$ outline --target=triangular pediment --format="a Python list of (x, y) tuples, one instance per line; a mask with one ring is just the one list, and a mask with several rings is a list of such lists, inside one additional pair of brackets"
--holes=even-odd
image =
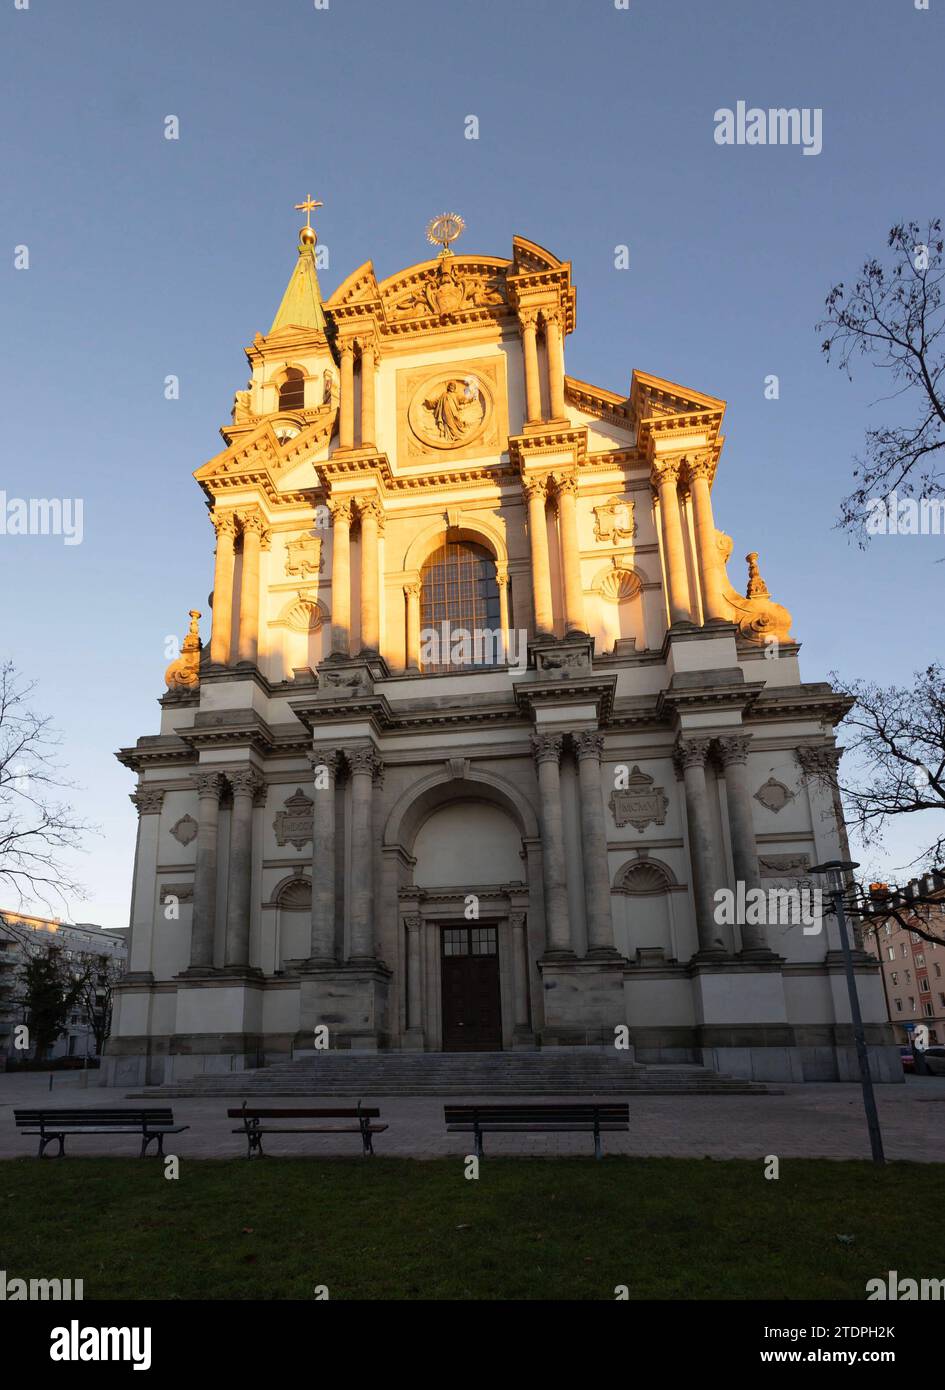
[[(313, 413), (315, 417), (292, 437), (280, 439), (275, 431), (279, 429), (279, 420), (270, 418), (257, 428), (234, 439), (232, 443), (197, 470), (193, 476), (208, 492), (213, 493), (217, 482), (232, 486), (237, 480), (256, 483), (267, 478), (274, 489), (278, 478), (322, 449), (331, 437), (337, 411), (330, 407), (324, 407)], [(312, 487), (319, 485), (313, 472)]]
[(632, 379), (630, 400), (636, 420), (642, 420), (669, 416), (714, 413), (721, 415), (725, 409), (725, 401), (659, 377), (634, 370)]

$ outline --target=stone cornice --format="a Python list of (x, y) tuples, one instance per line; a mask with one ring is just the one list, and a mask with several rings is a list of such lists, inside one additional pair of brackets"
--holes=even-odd
[(633, 431), (634, 420), (629, 398), (566, 375), (565, 380), (565, 399), (578, 409), (599, 419)]
[[(564, 453), (570, 453), (570, 465), (580, 468), (587, 458), (587, 429), (582, 427), (542, 425), (532, 427), (529, 433), (509, 437), (509, 458), (513, 466), (522, 472), (534, 466), (543, 466), (543, 460), (550, 455), (559, 456)], [(567, 463), (558, 458), (555, 463), (559, 468)]]

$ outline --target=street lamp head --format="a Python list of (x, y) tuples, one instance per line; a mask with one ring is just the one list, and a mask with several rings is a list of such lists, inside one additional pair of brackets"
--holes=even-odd
[(809, 872), (813, 874), (822, 874), (826, 877), (828, 888), (831, 892), (844, 892), (844, 875), (858, 868), (859, 864), (853, 861), (847, 861), (835, 860), (811, 867)]

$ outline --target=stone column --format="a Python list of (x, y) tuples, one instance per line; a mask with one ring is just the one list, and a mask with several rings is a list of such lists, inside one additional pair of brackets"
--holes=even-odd
[(139, 815), (138, 835), (135, 854), (132, 896), (131, 933), (128, 968), (129, 974), (150, 976), (153, 957), (154, 915), (154, 889), (160, 846), (160, 818), (166, 790), (139, 784), (137, 790), (129, 795)]
[(545, 509), (547, 493), (547, 480), (543, 477), (523, 481), (523, 489), (528, 505), (528, 523), (531, 558), (532, 582), (536, 635), (554, 635), (554, 625)]
[(541, 422), (541, 396), (539, 366), (537, 347), (537, 330), (538, 312), (534, 310), (526, 310), (519, 313), (522, 336), (525, 379), (525, 420), (527, 424), (535, 424)]
[(255, 768), (245, 768), (228, 774), (233, 794), (233, 805), (230, 840), (229, 883), (225, 964), (227, 969), (246, 970), (249, 966), (249, 946), (250, 942), (253, 832), (253, 808), (255, 800), (265, 786), (264, 780)]
[(333, 526), (331, 600), (332, 610), (332, 653), (347, 656), (350, 652), (350, 623), (351, 601), (350, 568), (350, 530), (352, 515), (352, 505), (349, 499), (329, 502)]
[(378, 542), (383, 529), (383, 510), (380, 500), (375, 496), (360, 501), (359, 506), (361, 522), (361, 617), (360, 646), (362, 652), (375, 653), (379, 651), (379, 587)]
[(406, 614), (407, 655), (406, 664), (408, 670), (420, 670), (420, 608), (421, 584), (419, 580), (403, 586), (407, 605)]
[(351, 340), (340, 343), (341, 371), (339, 419), (339, 448), (344, 449), (352, 449), (354, 445), (354, 346)]
[(422, 1012), (422, 967), (421, 958), (422, 936), (422, 919), (418, 913), (404, 916), (404, 922), (407, 932), (407, 1024), (408, 1030), (421, 1030), (423, 1025)]
[(350, 941), (349, 960), (361, 962), (375, 960), (374, 927), (374, 851), (372, 827), (373, 780), (380, 763), (372, 746), (363, 746), (345, 750), (351, 777), (351, 842)]
[(375, 447), (375, 369), (376, 361), (374, 339), (368, 339), (361, 342), (361, 448)]
[(241, 513), (243, 541), (243, 559), (240, 594), (240, 610), (238, 640), (238, 661), (256, 663), (258, 651), (259, 602), (260, 585), (259, 572), (259, 557), (262, 546), (269, 543), (269, 535), (261, 515), (255, 512)]
[(566, 476), (558, 480), (557, 489), (560, 530), (562, 567), (564, 576), (566, 631), (586, 632), (576, 503), (578, 487), (576, 476)]
[[(743, 734), (719, 737), (716, 746), (724, 774), (734, 869), (736, 882), (744, 882), (746, 895), (750, 889), (760, 888), (761, 883), (747, 775), (747, 760), (752, 736)], [(743, 923), (740, 927), (743, 953), (770, 952), (765, 926)]]
[(226, 781), (220, 772), (197, 773), (195, 780), (199, 802), (194, 889), (190, 965), (191, 969), (209, 970), (213, 968), (217, 890), (218, 837), (219, 803)]
[(219, 512), (215, 509), (211, 516), (217, 538), (215, 558), (210, 659), (215, 664), (229, 664), (231, 652), (235, 554), (236, 519), (233, 511)]
[(683, 769), (690, 853), (700, 955), (721, 955), (726, 952), (722, 928), (715, 923), (716, 858), (713, 847), (712, 825), (705, 773), (705, 764), (712, 740), (707, 738), (692, 738), (679, 740), (677, 753)]
[(336, 858), (336, 833), (335, 796), (338, 755), (334, 750), (314, 750), (311, 755), (313, 777), (312, 896), (311, 911), (310, 960), (320, 964), (335, 963), (336, 958), (335, 913), (336, 907), (335, 862)]
[(527, 954), (527, 942), (525, 926), (525, 913), (520, 911), (511, 911), (510, 921), (512, 941), (513, 989), (513, 1004), (514, 1026), (516, 1030), (525, 1030), (528, 1026), (527, 976), (528, 965)]
[(550, 409), (552, 419), (560, 421), (566, 419), (564, 391), (564, 369), (562, 335), (562, 314), (560, 309), (547, 309), (542, 311), (545, 328), (546, 346), (548, 361)]
[(567, 956), (573, 955), (566, 883), (566, 865), (560, 787), (560, 759), (562, 744), (562, 735), (534, 734), (532, 740), (538, 775), (541, 824), (543, 878), (546, 922), (546, 955)]
[(601, 755), (604, 744), (603, 734), (593, 731), (581, 731), (573, 736), (579, 772), (581, 829), (586, 913), (589, 956), (615, 956), (609, 870), (601, 782)]
[(677, 486), (680, 472), (680, 462), (677, 458), (654, 462), (651, 469), (651, 482), (659, 497), (664, 559), (671, 623), (691, 623), (684, 544)]
[(509, 577), (506, 565), (500, 562), (496, 566), (496, 577), (499, 596), (500, 618), (500, 627), (502, 634), (502, 659), (508, 662), (510, 647), (509, 592)]
[(688, 460), (688, 476), (695, 526), (698, 566), (702, 590), (704, 619), (708, 621), (731, 619), (722, 595), (722, 580), (710, 492), (711, 459), (707, 453)]

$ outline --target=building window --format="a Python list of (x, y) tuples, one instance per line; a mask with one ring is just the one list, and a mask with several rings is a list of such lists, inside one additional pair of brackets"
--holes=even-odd
[(428, 557), (421, 571), (421, 651), (427, 655), (430, 632), (436, 634), (435, 661), (423, 661), (423, 671), (447, 671), (457, 667), (490, 665), (503, 659), (494, 642), (486, 634), (500, 632), (499, 594), (494, 557), (482, 546), (468, 542), (448, 542)]
[(888, 953), (888, 957), (891, 961), (895, 959), (895, 949), (891, 946), (887, 948)]
[(925, 965), (925, 956), (921, 953), (917, 953), (915, 956), (915, 961), (916, 965), (920, 967)]
[(923, 1005), (924, 1010), (926, 1017), (933, 1017), (933, 1007), (931, 1001), (925, 1001)]
[(904, 973), (906, 983), (911, 982), (911, 971), (907, 969)]
[(304, 387), (305, 381), (303, 372), (296, 368), (288, 368), (283, 382), (279, 388), (279, 400), (278, 404), (280, 410), (290, 410), (304, 408)]
[(941, 1005), (944, 1010), (945, 1008), (945, 993), (940, 992), (939, 996)]
[(898, 985), (898, 973), (898, 971), (891, 972), (891, 981), (893, 985)]
[(925, 993), (929, 993), (929, 986), (928, 979), (923, 977), (924, 978), (919, 978), (918, 983), (920, 992)]
[(934, 969), (936, 978), (941, 978), (941, 968), (940, 964), (936, 962), (934, 965)]
[(901, 946), (901, 953), (903, 958), (906, 958), (908, 953), (906, 944), (904, 942)]
[(908, 1003), (909, 1001), (909, 1008), (910, 1012), (915, 1013), (915, 997), (909, 996)]
[(896, 998), (895, 1001), (896, 1011), (900, 1013), (902, 1012), (902, 1002), (900, 998)]

